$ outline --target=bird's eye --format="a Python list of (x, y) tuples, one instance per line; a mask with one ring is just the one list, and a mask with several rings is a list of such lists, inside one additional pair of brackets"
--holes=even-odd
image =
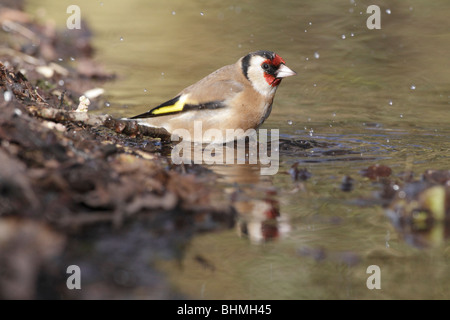
[(262, 69), (267, 70), (269, 69), (269, 64), (265, 63), (264, 63), (261, 65)]

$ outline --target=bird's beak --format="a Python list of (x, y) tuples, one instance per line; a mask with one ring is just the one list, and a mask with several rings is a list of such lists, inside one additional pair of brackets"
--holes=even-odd
[(283, 78), (296, 75), (297, 73), (286, 66), (287, 65), (281, 64), (276, 72), (275, 71), (276, 78)]

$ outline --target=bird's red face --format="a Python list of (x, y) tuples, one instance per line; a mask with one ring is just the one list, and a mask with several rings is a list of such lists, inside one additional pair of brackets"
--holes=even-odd
[(273, 58), (264, 60), (261, 64), (261, 67), (264, 71), (264, 76), (265, 80), (270, 86), (274, 87), (278, 86), (283, 78), (289, 76), (297, 74), (286, 66), (285, 67), (285, 62), (283, 58), (277, 54), (274, 54)]
[(261, 65), (264, 71), (264, 77), (267, 83), (273, 87), (277, 86), (281, 82), (281, 78), (277, 78), (275, 74), (275, 72), (279, 67), (281, 64), (285, 64), (285, 61), (277, 54), (276, 53), (273, 59), (266, 59)]

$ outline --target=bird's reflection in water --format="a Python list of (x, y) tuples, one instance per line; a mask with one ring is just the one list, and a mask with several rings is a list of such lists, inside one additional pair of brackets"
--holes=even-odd
[[(198, 160), (201, 159), (208, 164), (205, 166), (217, 175), (225, 193), (232, 203), (238, 214), (236, 225), (237, 234), (241, 237), (248, 238), (251, 242), (256, 244), (281, 238), (291, 230), (288, 219), (280, 210), (277, 190), (273, 184), (273, 175), (262, 175), (263, 172), (278, 172), (278, 150), (272, 149), (273, 144), (269, 144), (262, 149), (267, 148), (273, 156), (269, 164), (266, 160), (263, 165), (259, 157), (262, 148), (254, 149), (251, 144), (256, 142), (250, 139), (245, 145), (244, 149), (240, 149), (243, 145), (238, 146), (236, 141), (230, 151), (230, 145), (220, 145), (211, 150), (211, 146), (194, 146), (189, 143), (184, 148), (190, 147), (190, 151), (180, 153), (180, 149), (175, 150), (179, 155), (188, 156), (188, 159), (183, 158), (183, 163), (194, 163), (199, 164)], [(234, 152), (233, 163), (225, 161), (231, 152)], [(254, 157), (255, 149), (258, 156)], [(272, 169), (276, 166), (276, 170)]]
[(236, 222), (236, 228), (239, 236), (247, 238), (254, 243), (261, 243), (283, 237), (289, 232), (290, 228), (289, 223), (286, 216), (281, 212), (278, 197), (278, 193), (272, 182), (272, 176), (264, 176), (260, 175), (261, 164), (237, 164), (233, 165), (212, 166), (211, 169), (222, 178), (220, 179), (229, 187), (225, 190), (230, 196), (233, 204), (238, 213), (238, 219)]

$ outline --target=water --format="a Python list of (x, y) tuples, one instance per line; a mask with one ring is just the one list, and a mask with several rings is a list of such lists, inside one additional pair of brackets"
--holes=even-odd
[[(284, 139), (314, 140), (328, 145), (301, 151), (280, 151), (280, 170), (275, 176), (260, 176), (258, 166), (218, 166), (210, 168), (218, 174), (218, 186), (225, 199), (237, 194), (236, 207), (242, 212), (236, 227), (227, 231), (197, 235), (186, 247), (182, 261), (160, 260), (157, 266), (176, 290), (190, 297), (212, 299), (450, 299), (449, 243), (444, 236), (429, 236), (427, 248), (417, 248), (410, 235), (395, 228), (380, 205), (367, 202), (380, 187), (360, 175), (359, 171), (376, 163), (391, 166), (394, 176), (411, 169), (418, 176), (428, 168), (449, 170), (450, 140), (450, 30), (450, 4), (444, 0), (430, 2), (415, 0), (398, 2), (378, 1), (381, 11), (381, 30), (366, 29), (368, 1), (274, 1), (227, 2), (141, 1), (78, 1), (82, 15), (95, 31), (96, 58), (119, 76), (117, 81), (105, 84), (105, 108), (94, 112), (107, 113), (119, 117), (138, 114), (171, 98), (182, 89), (223, 65), (233, 63), (248, 52), (263, 49), (278, 52), (298, 75), (284, 80), (276, 95), (273, 112), (262, 128), (278, 128)], [(48, 1), (29, 1), (29, 12), (44, 6), (47, 15), (64, 27), (66, 17), (65, 10), (70, 1)], [(381, 290), (366, 287), (369, 265), (378, 265), (381, 271)], [(293, 182), (288, 171), (295, 162), (312, 174), (306, 182)], [(342, 183), (347, 175), (353, 179), (353, 191), (342, 191)], [(275, 212), (281, 213), (278, 219), (269, 218)]]

